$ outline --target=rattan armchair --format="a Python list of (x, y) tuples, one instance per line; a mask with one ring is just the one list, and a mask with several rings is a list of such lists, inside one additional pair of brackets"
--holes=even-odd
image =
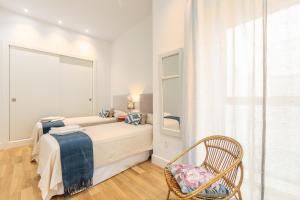
[[(226, 186), (229, 191), (229, 195), (225, 198), (218, 198), (221, 200), (229, 200), (235, 197), (238, 200), (242, 200), (242, 196), (240, 190), (243, 179), (243, 167), (242, 163), (243, 151), (242, 146), (235, 140), (231, 138), (224, 136), (211, 136), (201, 140), (180, 154), (174, 159), (168, 163), (164, 170), (166, 181), (168, 185), (169, 189), (167, 196), (168, 200), (171, 192), (172, 192), (180, 199), (186, 199), (211, 200), (211, 198), (200, 198), (198, 194), (208, 188), (214, 183), (218, 181)], [(169, 170), (169, 166), (185, 155), (190, 151), (196, 147), (202, 144), (205, 146), (206, 152), (205, 158), (201, 166), (204, 167), (214, 174), (214, 178), (194, 191), (190, 193), (182, 193), (180, 188), (173, 176)]]

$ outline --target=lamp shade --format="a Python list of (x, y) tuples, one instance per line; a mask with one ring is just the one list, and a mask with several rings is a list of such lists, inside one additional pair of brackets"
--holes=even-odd
[(132, 101), (128, 101), (127, 107), (130, 111), (131, 110), (135, 108), (134, 102)]

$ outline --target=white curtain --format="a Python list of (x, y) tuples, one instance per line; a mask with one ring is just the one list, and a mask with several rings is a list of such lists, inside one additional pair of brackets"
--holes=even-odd
[(267, 124), (266, 135), (266, 143), (265, 200), (300, 200), (300, 0), (268, 0), (267, 33), (267, 103), (266, 108), (267, 112), (266, 119)]
[[(300, 0), (188, 0), (186, 10), (185, 45), (185, 60), (183, 74), (183, 97), (184, 109), (182, 123), (185, 144), (186, 148), (201, 138), (214, 134), (218, 134), (230, 136), (238, 140), (244, 148), (244, 156), (245, 176), (242, 188), (244, 200), (261, 200), (262, 188), (265, 188), (264, 199), (272, 199), (297, 200), (300, 194), (300, 73)], [(265, 185), (261, 183), (263, 160), (263, 144), (266, 144), (265, 163)], [(198, 162), (198, 156), (195, 152), (185, 159), (189, 162)], [(267, 73), (264, 72), (263, 57), (265, 52), (267, 62)], [(263, 3), (268, 3), (268, 13), (264, 13)], [(269, 26), (263, 27), (263, 19), (267, 20)], [(263, 104), (264, 87), (265, 91), (266, 105)], [(264, 32), (266, 33), (267, 41), (263, 37)], [(263, 43), (267, 46), (264, 53)], [(266, 131), (262, 130), (265, 123)], [(267, 135), (263, 141), (263, 134)]]
[[(188, 0), (186, 11), (185, 50), (185, 61), (183, 75), (184, 93), (183, 97), (184, 107), (182, 128), (185, 135), (185, 147), (189, 146), (197, 140), (206, 136), (216, 134), (231, 136), (236, 139), (243, 145), (245, 153), (244, 157), (245, 175), (243, 186), (243, 195), (245, 200), (260, 200), (260, 191), (262, 140), (262, 118), (263, 114), (262, 103), (263, 68), (262, 63), (262, 5), (253, 0)], [(197, 162), (198, 154), (190, 154), (188, 162)]]
[[(195, 134), (197, 130), (197, 113), (193, 111), (197, 109), (198, 104), (196, 103), (197, 97), (197, 86), (198, 88), (197, 79), (197, 62), (199, 58), (199, 51), (198, 49), (199, 45), (198, 41), (199, 37), (198, 26), (198, 12), (197, 1), (188, 1), (185, 14), (185, 36), (184, 59), (184, 66), (182, 70), (182, 83), (183, 87), (182, 96), (183, 107), (182, 120), (181, 118), (182, 123), (181, 128), (186, 134), (184, 134), (184, 148), (186, 149), (196, 142), (197, 138), (197, 134)], [(184, 156), (185, 162), (195, 162), (196, 155), (192, 152), (185, 157)]]

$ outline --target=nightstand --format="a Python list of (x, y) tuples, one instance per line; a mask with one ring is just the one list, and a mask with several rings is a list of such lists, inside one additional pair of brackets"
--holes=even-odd
[(122, 122), (125, 121), (125, 120), (127, 116), (128, 115), (123, 115), (125, 116), (119, 116), (117, 119), (118, 122)]

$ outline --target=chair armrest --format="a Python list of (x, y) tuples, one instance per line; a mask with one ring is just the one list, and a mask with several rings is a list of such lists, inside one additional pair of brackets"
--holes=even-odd
[(204, 139), (203, 139), (199, 141), (193, 145), (189, 148), (185, 150), (179, 154), (172, 160), (168, 163), (167, 164), (168, 167), (170, 165), (182, 157), (197, 146), (204, 142), (206, 140)]

